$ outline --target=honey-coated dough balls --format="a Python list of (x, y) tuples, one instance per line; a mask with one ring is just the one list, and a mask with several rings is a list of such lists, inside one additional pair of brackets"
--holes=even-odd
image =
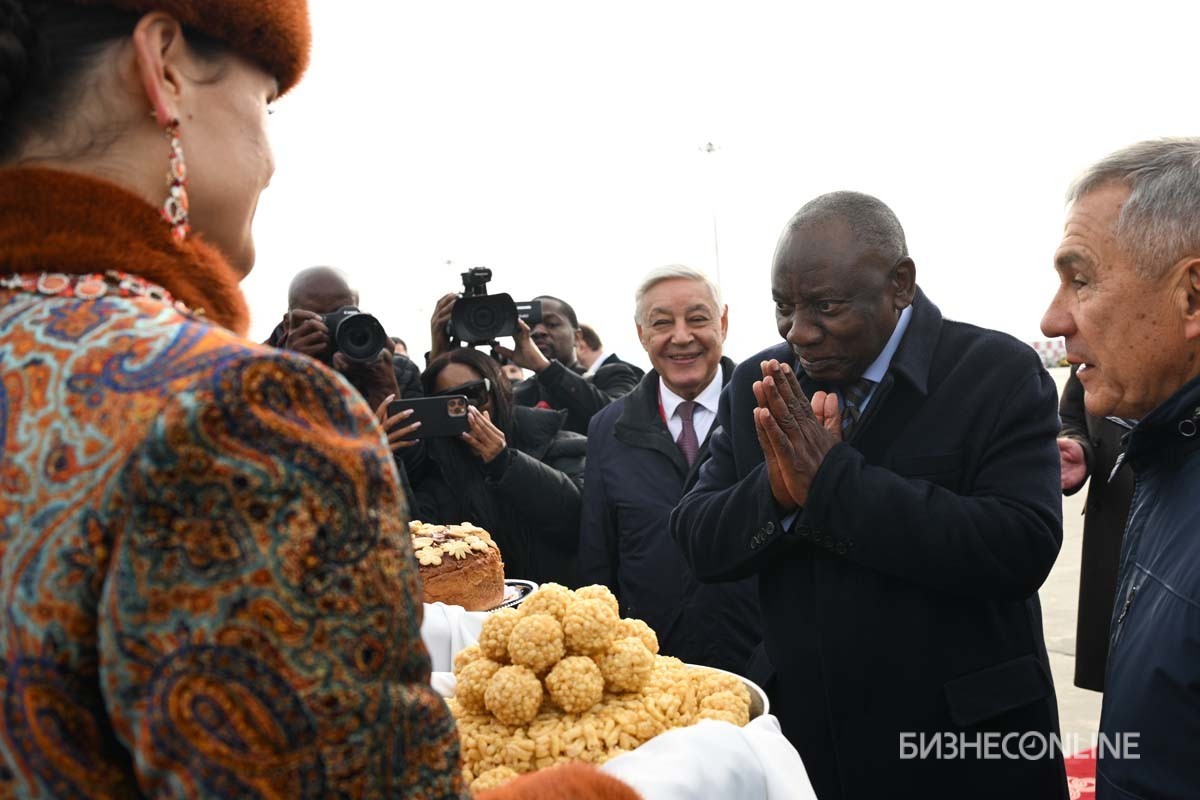
[(490, 659), (503, 664), (507, 664), (509, 660), (508, 647), (509, 638), (513, 629), (523, 616), (517, 609), (509, 608), (490, 613), (482, 625), (478, 645), (483, 653)]
[(520, 619), (510, 634), (508, 642), (508, 653), (512, 663), (528, 667), (536, 673), (542, 674), (558, 663), (564, 654), (564, 634), (561, 626), (555, 618), (547, 614), (530, 614)]
[(455, 697), (461, 706), (468, 712), (479, 713), (485, 711), (484, 695), (491, 678), (503, 666), (496, 662), (486, 658), (480, 658), (466, 665), (456, 676), (456, 684)]
[(546, 687), (552, 700), (565, 711), (572, 713), (583, 713), (602, 700), (605, 682), (600, 669), (591, 658), (583, 656), (572, 656), (563, 659), (550, 671), (545, 680)]
[(620, 621), (616, 611), (602, 599), (576, 599), (568, 608), (564, 616), (563, 626), (566, 648), (570, 654), (591, 655), (604, 652), (615, 639)]
[(515, 665), (500, 668), (490, 679), (485, 694), (485, 706), (504, 725), (524, 725), (533, 719), (537, 714), (543, 698), (543, 690), (541, 682), (531, 669), (523, 666)]
[(606, 652), (595, 658), (604, 678), (606, 687), (610, 691), (618, 693), (625, 692), (638, 692), (644, 687), (650, 677), (655, 665), (655, 657), (638, 638), (629, 637), (615, 641)]
[(575, 590), (574, 595), (576, 599), (598, 599), (603, 601), (610, 606), (612, 610), (619, 618), (620, 614), (619, 604), (615, 596), (608, 587), (600, 584), (594, 584)]
[(638, 619), (621, 619), (617, 631), (616, 638), (635, 637), (641, 639), (651, 653), (657, 655), (659, 651), (659, 643), (657, 635), (651, 627), (643, 621)]
[(561, 623), (567, 607), (574, 601), (575, 597), (574, 593), (566, 587), (556, 583), (545, 583), (520, 604), (520, 612), (525, 615), (536, 614), (548, 614)]
[(456, 676), (468, 663), (485, 657), (480, 647), (476, 644), (465, 648), (455, 655), (453, 661), (453, 672)]

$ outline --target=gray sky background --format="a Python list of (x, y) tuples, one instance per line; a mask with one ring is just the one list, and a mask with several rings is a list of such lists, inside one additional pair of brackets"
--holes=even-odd
[(327, 263), (346, 270), (362, 293), (362, 305), (418, 353), (428, 347), (428, 319), (437, 296), (458, 288), (461, 269), (486, 264), (496, 273), (491, 289), (526, 299), (542, 292), (562, 296), (621, 355), (645, 364), (631, 320), (633, 291), (643, 273), (661, 264), (683, 262), (716, 275), (715, 215), (722, 285), (730, 310), (729, 354), (739, 360), (776, 341), (768, 279), (775, 239), (790, 214), (825, 190), (854, 189), (877, 195), (895, 209), (906, 229), (920, 284), (946, 315), (1032, 339), (1056, 284), (1050, 261), (1061, 232), (1065, 187), (1088, 162), (1140, 138), (1197, 134), (1194, 45), (1200, 6), (1189, 2), (822, 3), (790, 2), (380, 2), (376, 0), (311, 0), (316, 45), (308, 77), (270, 120), (278, 171), (261, 201), (256, 223), (259, 263), (244, 285), (253, 313), (252, 335), (263, 340), (285, 310), (287, 282), (300, 267)]

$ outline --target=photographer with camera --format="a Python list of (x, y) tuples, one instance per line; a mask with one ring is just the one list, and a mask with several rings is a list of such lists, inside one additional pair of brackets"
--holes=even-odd
[[(519, 405), (567, 411), (567, 430), (585, 435), (591, 417), (609, 403), (631, 391), (638, 383), (638, 375), (625, 363), (607, 363), (588, 379), (583, 376), (585, 369), (576, 358), (576, 342), (579, 323), (573, 308), (563, 300), (545, 294), (528, 303), (514, 305), (508, 295), (487, 295), (486, 284), (491, 277), (490, 269), (476, 268), (463, 274), (464, 290), (462, 295), (445, 295), (437, 303), (431, 322), (432, 347), (430, 360), (461, 345), (490, 344), (499, 358), (535, 374), (514, 387), (515, 402)], [(497, 345), (496, 338), (513, 336), (514, 345), (511, 349)]]

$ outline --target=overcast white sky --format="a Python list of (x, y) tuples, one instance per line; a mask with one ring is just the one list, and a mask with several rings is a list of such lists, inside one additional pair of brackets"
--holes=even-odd
[(682, 262), (716, 274), (713, 222), (716, 217), (722, 285), (731, 311), (727, 353), (739, 360), (776, 341), (768, 279), (775, 239), (791, 213), (826, 190), (853, 189), (876, 194), (895, 209), (906, 229), (920, 284), (946, 315), (1033, 339), (1056, 282), (1050, 261), (1061, 231), (1064, 189), (1082, 167), (1113, 149), (1147, 137), (1196, 134), (1196, 3), (1005, 2), (1001, 3), (675, 2), (485, 2), (310, 0), (316, 43), (306, 81), (280, 103), (271, 123), (278, 167), (256, 218), (259, 264), (244, 284), (253, 312), (252, 336), (262, 340), (283, 314), (290, 275), (307, 265), (330, 264), (346, 270), (362, 293), (362, 305), (419, 354), (428, 346), (428, 320), (435, 298), (458, 287), (461, 269), (486, 264), (496, 275), (491, 288), (524, 300), (542, 292), (562, 296), (623, 356), (647, 364), (632, 327), (632, 293), (642, 273), (665, 263)]

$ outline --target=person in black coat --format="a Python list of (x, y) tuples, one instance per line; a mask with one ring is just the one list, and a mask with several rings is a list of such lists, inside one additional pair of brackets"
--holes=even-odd
[[(696, 485), (672, 514), (671, 530), (698, 578), (711, 582), (759, 576), (772, 711), (803, 758), (817, 795), (824, 800), (901, 796), (927, 798), (1066, 798), (1062, 752), (1048, 741), (1058, 730), (1056, 704), (1036, 593), (1054, 563), (1062, 538), (1055, 385), (1031, 348), (1006, 335), (943, 319), (938, 309), (917, 287), (901, 226), (886, 204), (863, 194), (841, 192), (816, 198), (789, 222), (776, 251), (772, 276), (777, 322), (785, 341), (741, 364), (721, 398), (718, 426)], [(1026, 747), (1037, 757), (1022, 757), (1015, 745), (1028, 734)]]
[(1073, 368), (1060, 398), (1061, 431), (1059, 441), (1063, 477), (1062, 486), (1064, 495), (1075, 494), (1090, 477), (1085, 509), (1078, 608), (1074, 681), (1076, 686), (1102, 692), (1117, 583), (1121, 545), (1134, 487), (1133, 471), (1123, 462), (1117, 468), (1131, 424), (1127, 421), (1109, 417), (1095, 417), (1086, 413), (1083, 388), (1076, 374), (1077, 368)]
[[(685, 267), (667, 267), (650, 274), (637, 293), (636, 329), (654, 367), (633, 391), (600, 411), (590, 422), (579, 564), (580, 582), (606, 584), (617, 596), (623, 616), (642, 619), (658, 634), (661, 653), (689, 662), (743, 673), (753, 649), (762, 640), (756, 578), (728, 584), (702, 585), (696, 580), (668, 532), (668, 518), (706, 452), (721, 390), (732, 374), (734, 363), (721, 355), (727, 328), (727, 312), (714, 285), (700, 273)], [(690, 419), (694, 448), (684, 443), (684, 415)]]
[(458, 348), (435, 359), (421, 376), (427, 396), (461, 394), (468, 397), (470, 431), (460, 439), (430, 438), (425, 440), (427, 457), (422, 469), (411, 474), (415, 498), (414, 519), (441, 524), (470, 522), (487, 529), (500, 548), (507, 577), (574, 586), (586, 444), (585, 437), (564, 430), (565, 412), (513, 406), (510, 384), (493, 358), (471, 348)]

